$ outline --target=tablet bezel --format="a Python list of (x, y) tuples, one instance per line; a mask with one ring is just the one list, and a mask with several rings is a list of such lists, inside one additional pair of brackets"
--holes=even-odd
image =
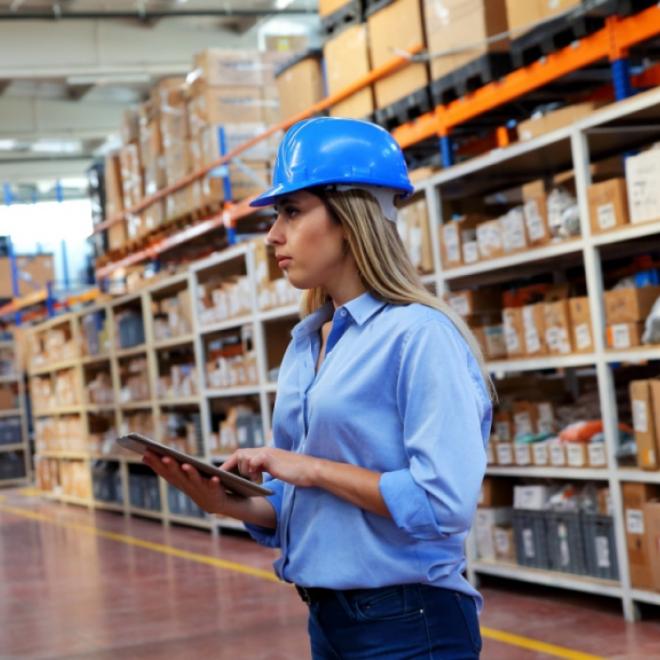
[(181, 463), (186, 463), (196, 468), (204, 476), (208, 477), (217, 476), (227, 492), (244, 497), (268, 496), (274, 494), (271, 490), (249, 480), (179, 451), (135, 432), (120, 437), (116, 441), (119, 446), (143, 455), (146, 448), (159, 455), (167, 455)]

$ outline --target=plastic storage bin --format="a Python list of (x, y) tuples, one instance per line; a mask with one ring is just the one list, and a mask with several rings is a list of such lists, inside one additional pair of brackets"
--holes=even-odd
[(553, 570), (583, 575), (587, 573), (581, 518), (579, 512), (546, 511), (546, 527), (550, 565)]
[(548, 544), (546, 524), (546, 511), (514, 509), (512, 523), (516, 548), (516, 555), (518, 563), (523, 566), (545, 569), (551, 568), (548, 550)]
[(582, 519), (583, 536), (585, 547), (587, 573), (594, 577), (613, 580), (619, 580), (617, 556), (615, 543), (613, 518), (609, 516), (592, 514), (583, 514)]
[(170, 514), (203, 518), (204, 514), (203, 510), (196, 505), (191, 499), (182, 492), (170, 485), (168, 485), (168, 503)]
[(21, 479), (26, 477), (24, 461), (22, 452), (15, 451), (13, 452), (5, 452), (0, 454), (0, 480), (6, 480)]

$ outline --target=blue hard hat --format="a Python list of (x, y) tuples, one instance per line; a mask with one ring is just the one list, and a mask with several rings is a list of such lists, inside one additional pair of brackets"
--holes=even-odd
[(336, 184), (347, 185), (376, 186), (400, 191), (403, 196), (411, 194), (414, 188), (409, 179), (403, 154), (398, 144), (388, 132), (379, 126), (366, 121), (333, 117), (318, 117), (298, 122), (289, 129), (280, 143), (273, 173), (272, 186), (249, 204), (255, 208), (274, 204), (278, 198), (286, 194), (313, 187)]

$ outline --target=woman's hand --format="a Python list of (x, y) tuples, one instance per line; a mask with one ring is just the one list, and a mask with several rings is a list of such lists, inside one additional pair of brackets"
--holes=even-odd
[(302, 487), (311, 487), (316, 485), (319, 462), (317, 458), (271, 447), (262, 447), (251, 449), (240, 449), (234, 452), (221, 467), (225, 470), (232, 470), (237, 468), (241, 475), (246, 477), (253, 481), (261, 482), (263, 472), (267, 472), (273, 477), (294, 485)]
[(143, 462), (169, 483), (189, 496), (200, 508), (209, 513), (216, 514), (224, 513), (229, 502), (229, 498), (217, 477), (208, 478), (202, 477), (194, 467), (188, 464), (181, 464), (170, 457), (166, 456), (161, 457), (150, 451), (146, 451), (143, 457)]

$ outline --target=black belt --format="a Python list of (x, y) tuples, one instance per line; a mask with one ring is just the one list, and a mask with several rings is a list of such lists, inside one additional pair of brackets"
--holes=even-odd
[(304, 587), (297, 585), (295, 585), (296, 590), (303, 601), (308, 604), (320, 602), (328, 600), (334, 597), (336, 591), (328, 588), (310, 587)]

